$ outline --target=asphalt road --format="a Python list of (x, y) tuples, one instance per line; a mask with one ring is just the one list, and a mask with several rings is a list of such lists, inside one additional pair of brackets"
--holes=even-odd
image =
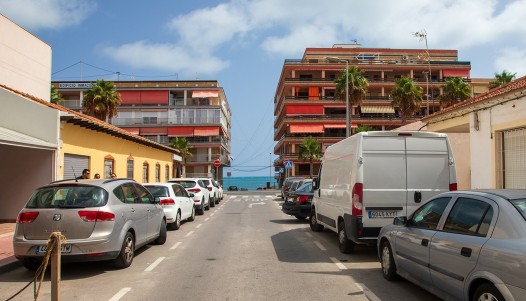
[[(61, 300), (289, 300), (395, 300), (413, 301), (425, 300), (433, 301), (440, 300), (407, 281), (387, 282), (382, 276), (375, 248), (358, 246), (354, 254), (341, 254), (338, 249), (336, 234), (328, 231), (316, 233), (311, 231), (307, 221), (300, 221), (281, 212), (281, 200), (275, 191), (225, 193), (225, 199), (193, 222), (185, 222), (178, 231), (169, 231), (166, 244), (159, 246), (148, 246), (138, 251), (131, 267), (121, 270), (115, 269), (110, 263), (86, 263), (64, 264), (62, 268)], [(22, 267), (0, 275), (0, 300), (6, 300), (31, 280), (33, 274)], [(42, 286), (39, 300), (50, 300), (49, 272)], [(12, 300), (33, 300), (33, 285)]]

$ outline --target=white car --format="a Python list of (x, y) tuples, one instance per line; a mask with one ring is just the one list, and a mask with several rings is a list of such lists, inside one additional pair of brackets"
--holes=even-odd
[(199, 178), (199, 180), (202, 180), (206, 185), (210, 193), (210, 205), (211, 207), (215, 207), (215, 204), (218, 204), (220, 199), (220, 194), (219, 190), (213, 183), (214, 180), (210, 178)]
[(219, 194), (219, 201), (223, 200), (223, 189), (219, 182), (215, 180), (212, 182), (214, 183), (216, 188), (218, 188)]
[(182, 220), (194, 221), (195, 217), (194, 194), (186, 191), (184, 187), (176, 183), (149, 183), (143, 185), (155, 198), (156, 202), (163, 207), (163, 210), (166, 217), (167, 224), (167, 228), (173, 230), (179, 230)]
[(193, 178), (175, 178), (170, 180), (167, 182), (173, 183), (177, 183), (186, 189), (187, 192), (195, 194), (193, 198), (195, 207), (199, 215), (203, 215), (205, 210), (210, 210), (210, 192), (207, 186), (204, 182), (199, 179)]

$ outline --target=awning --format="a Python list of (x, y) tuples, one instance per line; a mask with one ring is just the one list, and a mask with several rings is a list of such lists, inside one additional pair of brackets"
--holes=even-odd
[(190, 126), (181, 126), (179, 127), (169, 127), (167, 132), (168, 134), (168, 136), (173, 137), (179, 136), (180, 137), (189, 136), (193, 136), (194, 131), (194, 127)]
[(300, 115), (314, 114), (318, 114), (322, 115), (324, 111), (323, 105), (287, 105), (286, 108), (286, 114), (289, 115), (299, 114)]
[(52, 150), (56, 150), (58, 146), (56, 144), (45, 141), (38, 138), (34, 137), (15, 131), (2, 127), (0, 127), (0, 144), (4, 144), (8, 145), (25, 147)]
[(219, 127), (195, 127), (194, 130), (194, 136), (219, 136)]
[(121, 128), (133, 134), (138, 135), (139, 135), (139, 128), (138, 127), (134, 128)]
[(164, 127), (144, 127), (140, 128), (140, 134), (143, 135), (166, 135), (167, 133), (167, 129)]
[(219, 97), (219, 91), (217, 90), (198, 90), (192, 92), (192, 98), (202, 98), (215, 97)]
[(290, 133), (324, 133), (324, 126), (321, 124), (291, 124), (290, 127)]
[(450, 69), (448, 70), (443, 70), (442, 73), (443, 77), (469, 77), (469, 70), (462, 70)]
[(390, 106), (361, 106), (361, 112), (364, 113), (379, 113), (394, 114), (395, 112), (394, 108)]

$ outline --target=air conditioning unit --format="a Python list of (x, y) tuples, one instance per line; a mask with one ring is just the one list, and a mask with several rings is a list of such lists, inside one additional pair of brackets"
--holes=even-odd
[(409, 58), (409, 56), (407, 55), (405, 55), (403, 56), (402, 57), (403, 60), (408, 60)]

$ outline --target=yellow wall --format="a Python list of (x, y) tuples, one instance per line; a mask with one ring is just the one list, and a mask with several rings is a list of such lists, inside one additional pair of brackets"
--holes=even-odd
[(114, 171), (118, 178), (127, 178), (127, 161), (130, 156), (134, 159), (134, 179), (141, 184), (143, 181), (143, 162), (149, 163), (149, 171), (148, 182), (155, 182), (155, 176), (156, 164), (160, 164), (161, 169), (160, 176), (161, 181), (166, 181), (165, 172), (165, 166), (169, 165), (169, 178), (171, 178), (173, 171), (173, 153), (161, 150), (131, 141), (116, 137), (109, 134), (88, 129), (68, 123), (62, 123), (61, 138), (63, 144), (60, 150), (60, 159), (59, 174), (63, 179), (64, 169), (63, 171), (64, 153), (89, 156), (89, 167), (92, 179), (97, 172), (104, 178), (104, 158), (110, 155), (114, 161)]

